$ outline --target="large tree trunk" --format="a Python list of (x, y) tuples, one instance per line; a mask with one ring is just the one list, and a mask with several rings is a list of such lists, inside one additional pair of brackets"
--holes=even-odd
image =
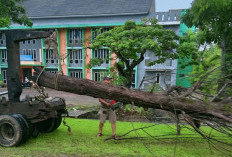
[(39, 69), (34, 69), (38, 72), (36, 76), (40, 75), (39, 76), (37, 84), (39, 85), (47, 87), (62, 91), (64, 91), (81, 95), (86, 95), (91, 96), (97, 98), (101, 97), (102, 98), (106, 98), (111, 99), (122, 102), (126, 104), (131, 104), (132, 102), (137, 106), (152, 108), (161, 109), (175, 113), (181, 113), (189, 114), (191, 117), (199, 119), (203, 117), (207, 117), (214, 118), (225, 121), (225, 122), (232, 123), (232, 101), (228, 100), (224, 102), (210, 103), (203, 102), (186, 98), (180, 97), (173, 98), (163, 93), (152, 93), (140, 91), (123, 87), (120, 87), (112, 85), (104, 84), (85, 79), (81, 79), (73, 78), (66, 76), (51, 74), (44, 71), (41, 75)]
[(231, 79), (232, 69), (231, 64), (232, 66), (232, 60), (231, 62), (232, 56), (232, 47), (230, 43), (228, 41), (231, 39), (225, 40), (227, 39), (223, 39), (220, 44), (219, 47), (220, 45), (221, 51), (221, 76), (224, 76), (226, 80)]

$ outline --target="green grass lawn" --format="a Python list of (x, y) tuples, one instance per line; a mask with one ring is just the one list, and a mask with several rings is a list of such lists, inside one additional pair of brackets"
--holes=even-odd
[[(70, 125), (72, 129), (71, 136), (67, 131), (67, 127), (61, 125), (57, 130), (52, 133), (46, 134), (41, 134), (35, 139), (31, 139), (18, 147), (6, 148), (0, 146), (0, 157), (7, 157), (11, 156), (16, 157), (25, 157), (29, 156), (38, 157), (53, 157), (58, 156), (62, 157), (73, 156), (130, 156), (150, 156), (167, 157), (174, 156), (175, 144), (177, 142), (175, 156), (180, 157), (205, 157), (209, 156), (216, 157), (230, 156), (217, 151), (212, 146), (211, 151), (207, 140), (203, 139), (198, 135), (186, 129), (182, 129), (182, 134), (192, 134), (190, 135), (182, 135), (177, 137), (174, 135), (165, 136), (161, 137), (167, 139), (155, 139), (150, 137), (142, 131), (137, 131), (139, 136), (148, 137), (143, 140), (124, 140), (116, 141), (114, 140), (104, 141), (104, 139), (111, 136), (111, 128), (108, 122), (104, 125), (103, 137), (99, 138), (95, 138), (98, 131), (98, 125), (99, 121), (95, 120), (66, 119), (68, 125)], [(161, 124), (144, 130), (154, 136), (169, 134), (176, 134), (175, 125), (167, 125)], [(117, 122), (117, 132), (119, 136), (133, 129), (131, 122)], [(213, 132), (212, 134), (225, 141), (232, 143), (231, 139), (227, 138), (219, 133)], [(136, 128), (153, 125), (149, 123), (133, 123)], [(124, 137), (135, 137), (137, 133), (133, 132)], [(210, 128), (203, 127), (204, 130), (209, 132)], [(192, 138), (185, 138), (186, 136)], [(217, 148), (221, 148), (218, 145)]]

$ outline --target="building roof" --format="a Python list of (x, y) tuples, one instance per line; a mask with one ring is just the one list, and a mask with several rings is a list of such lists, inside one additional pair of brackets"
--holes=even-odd
[[(163, 25), (180, 25), (180, 18), (182, 10), (174, 10), (167, 12), (155, 12), (152, 10), (155, 0), (71, 0), (24, 0), (24, 5), (26, 9), (28, 17), (32, 20), (34, 26), (30, 27), (21, 25), (16, 23), (12, 23), (10, 29), (35, 29), (68, 28), (100, 27), (104, 27), (119, 26), (123, 25), (127, 21), (134, 21), (139, 24), (143, 18), (155, 18), (158, 20), (158, 24)], [(0, 30), (6, 30), (10, 28), (0, 28)]]
[(150, 10), (152, 4), (152, 0), (25, 0), (23, 3), (26, 9), (28, 17), (32, 18), (30, 19), (37, 18), (50, 18), (71, 17), (94, 17), (98, 16), (131, 15), (137, 15), (148, 14)]

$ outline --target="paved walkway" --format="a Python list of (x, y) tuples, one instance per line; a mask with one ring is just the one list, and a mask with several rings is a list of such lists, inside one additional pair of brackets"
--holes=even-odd
[[(60, 91), (52, 90), (54, 89), (45, 88), (45, 92), (51, 97), (61, 97), (65, 99), (68, 107), (83, 106), (91, 106), (100, 105), (97, 98), (95, 98), (83, 95), (79, 95), (71, 93)], [(22, 100), (26, 98), (24, 97), (27, 95), (34, 96), (38, 95), (38, 93), (35, 89), (29, 88), (24, 88), (20, 99)], [(5, 88), (0, 88), (0, 92), (3, 92), (8, 90)], [(7, 97), (7, 95), (4, 96)]]

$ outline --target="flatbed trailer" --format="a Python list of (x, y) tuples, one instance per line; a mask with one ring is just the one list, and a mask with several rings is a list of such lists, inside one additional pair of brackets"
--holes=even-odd
[[(5, 30), (6, 38), (6, 43), (8, 59), (7, 82), (7, 87), (8, 91), (0, 93), (1, 98), (0, 101), (0, 145), (6, 147), (17, 146), (26, 141), (31, 137), (37, 137), (40, 132), (46, 133), (51, 132), (57, 129), (60, 125), (62, 121), (62, 114), (67, 114), (65, 100), (59, 97), (55, 98), (46, 98), (41, 99), (36, 97), (32, 97), (26, 96), (26, 100), (20, 101), (20, 96), (22, 92), (22, 85), (20, 71), (20, 63), (19, 42), (25, 40), (36, 39), (41, 38), (45, 38), (49, 36), (50, 32), (33, 31), (13, 30)], [(8, 100), (2, 95), (5, 95), (8, 94)]]

